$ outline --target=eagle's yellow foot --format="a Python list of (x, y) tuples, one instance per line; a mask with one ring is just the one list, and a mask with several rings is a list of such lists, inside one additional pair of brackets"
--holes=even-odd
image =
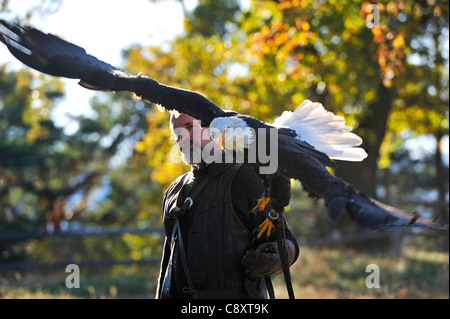
[(257, 212), (262, 211), (264, 210), (266, 205), (268, 204), (270, 200), (270, 196), (264, 195), (258, 200), (258, 201), (256, 206), (252, 209), (252, 213), (256, 213)]
[(272, 221), (270, 219), (266, 218), (258, 227), (258, 231), (259, 231), (257, 235), (257, 239), (260, 239), (262, 235), (266, 232), (267, 232), (267, 237), (269, 237), (272, 230), (274, 226)]
[[(274, 228), (274, 222), (278, 217), (279, 216), (277, 212), (273, 211), (269, 213), (267, 218), (258, 226), (258, 230), (257, 239), (260, 239), (263, 234), (267, 232), (267, 237), (269, 237), (273, 228)], [(276, 215), (272, 217), (272, 213)]]

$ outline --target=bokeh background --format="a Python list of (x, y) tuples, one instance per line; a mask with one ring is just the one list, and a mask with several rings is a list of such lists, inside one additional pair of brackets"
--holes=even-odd
[[(200, 92), (220, 106), (271, 121), (285, 110), (294, 110), (305, 98), (317, 101), (346, 120), (362, 138), (369, 157), (362, 163), (339, 163), (335, 174), (369, 195), (391, 205), (418, 212), (423, 217), (448, 224), (449, 182), (448, 178), (449, 90), (449, 5), (447, 1), (338, 1), (282, 0), (278, 1), (198, 0), (69, 1), (65, 0), (0, 0), (0, 18), (32, 25), (84, 47), (90, 54), (133, 73), (143, 72), (163, 83)], [(0, 48), (0, 298), (154, 298), (162, 244), (161, 202), (164, 191), (173, 179), (189, 169), (185, 164), (172, 162), (169, 155), (174, 144), (168, 126), (168, 115), (126, 93), (91, 92), (78, 86), (76, 81), (44, 76), (16, 62), (2, 44)], [(365, 233), (344, 216), (335, 224), (328, 220), (321, 201), (313, 201), (304, 195), (300, 182), (292, 181), (293, 194), (286, 218), (301, 247), (301, 257), (291, 269), (297, 298), (449, 298), (449, 271), (448, 236), (405, 230), (393, 233)], [(80, 266), (80, 288), (66, 288), (66, 266), (72, 262)], [(380, 288), (366, 288), (366, 267), (374, 263), (380, 268)], [(274, 278), (277, 298), (287, 298), (282, 275)]]

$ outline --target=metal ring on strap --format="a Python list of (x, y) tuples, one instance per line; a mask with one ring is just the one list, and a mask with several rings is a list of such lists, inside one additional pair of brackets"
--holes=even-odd
[(192, 207), (193, 203), (193, 199), (191, 197), (187, 197), (185, 200), (185, 204), (187, 200), (188, 202), (189, 200), (189, 205), (187, 209), (188, 210)]
[[(276, 221), (279, 217), (279, 216), (278, 212), (277, 212), (273, 210), (272, 211), (268, 213), (268, 219), (272, 221), (272, 222)], [(272, 216), (271, 213), (271, 212), (275, 212), (276, 214), (276, 216)]]

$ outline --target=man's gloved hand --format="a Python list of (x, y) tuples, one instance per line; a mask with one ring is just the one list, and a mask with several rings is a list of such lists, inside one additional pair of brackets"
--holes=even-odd
[[(278, 246), (276, 242), (267, 242), (258, 246), (256, 250), (250, 250), (245, 253), (242, 260), (243, 264), (249, 272), (250, 279), (256, 279), (274, 275), (278, 274), (282, 272), (282, 268), (281, 261), (278, 250)], [(287, 256), (287, 260), (290, 261), (292, 260), (291, 251), (287, 248), (286, 250)]]

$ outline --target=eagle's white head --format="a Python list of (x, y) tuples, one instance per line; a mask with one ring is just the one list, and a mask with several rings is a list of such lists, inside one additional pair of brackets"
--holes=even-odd
[(256, 141), (256, 134), (255, 130), (251, 127), (247, 125), (246, 121), (240, 118), (232, 117), (220, 117), (214, 119), (210, 124), (210, 134), (211, 138), (217, 142), (222, 148), (226, 150), (243, 152), (245, 148), (246, 150), (250, 145)]

